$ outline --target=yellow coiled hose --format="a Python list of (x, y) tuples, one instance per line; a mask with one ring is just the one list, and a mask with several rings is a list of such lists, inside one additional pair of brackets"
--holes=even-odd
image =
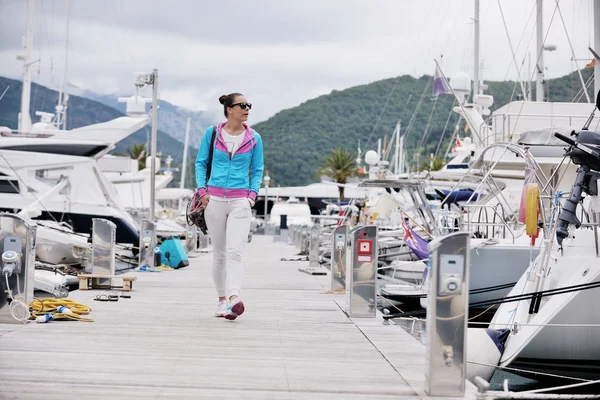
[[(36, 298), (29, 304), (31, 312), (31, 319), (35, 319), (40, 316), (52, 314), (54, 320), (74, 320), (86, 322), (93, 322), (93, 319), (82, 317), (82, 315), (87, 315), (91, 310), (91, 308), (85, 305), (66, 298), (43, 298), (45, 299)], [(62, 306), (66, 307), (72, 311), (72, 314), (60, 313), (57, 310)]]

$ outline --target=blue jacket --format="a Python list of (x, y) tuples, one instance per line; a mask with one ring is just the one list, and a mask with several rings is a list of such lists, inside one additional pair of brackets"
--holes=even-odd
[(209, 149), (213, 131), (213, 126), (207, 129), (202, 140), (195, 163), (196, 187), (201, 197), (206, 194), (222, 197), (233, 198), (246, 197), (255, 200), (258, 194), (262, 181), (264, 168), (262, 139), (259, 134), (245, 124), (246, 130), (244, 137), (236, 153), (232, 157), (228, 150), (220, 130), (226, 123), (222, 123), (217, 126), (217, 137), (215, 137), (211, 174), (207, 184), (206, 179), (206, 170), (209, 154)]

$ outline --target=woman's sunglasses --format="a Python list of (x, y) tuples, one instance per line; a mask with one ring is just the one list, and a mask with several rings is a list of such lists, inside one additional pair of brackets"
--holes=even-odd
[(237, 105), (239, 105), (242, 110), (245, 110), (246, 108), (250, 109), (252, 108), (252, 104), (250, 103), (240, 102), (242, 103), (236, 103), (231, 105), (230, 107), (232, 108), (236, 106)]

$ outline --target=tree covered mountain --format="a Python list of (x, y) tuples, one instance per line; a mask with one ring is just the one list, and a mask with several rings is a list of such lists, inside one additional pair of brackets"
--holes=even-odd
[[(71, 95), (69, 99), (67, 113), (67, 129), (73, 129), (92, 124), (108, 121), (125, 115), (124, 113), (114, 108), (93, 100), (84, 97)], [(13, 129), (17, 129), (21, 98), (22, 82), (16, 80), (0, 77), (0, 95), (8, 86), (8, 90), (0, 102), (0, 126), (6, 126)], [(58, 92), (36, 84), (32, 84), (30, 112), (32, 121), (39, 121), (39, 117), (35, 116), (35, 112), (38, 111), (54, 113), (58, 96)], [(183, 157), (183, 143), (177, 140), (170, 135), (159, 129), (157, 140), (157, 150), (165, 157), (170, 155), (173, 159), (172, 168), (180, 168)], [(117, 143), (116, 148), (112, 151), (124, 153), (134, 144), (149, 143), (151, 128), (150, 124)], [(188, 170), (186, 174), (186, 186), (191, 188), (195, 186), (192, 165), (198, 150), (190, 146), (188, 153)], [(175, 177), (173, 185), (179, 184), (180, 171), (174, 173)]]
[[(407, 161), (412, 162), (415, 154), (419, 153), (422, 159), (439, 149), (438, 154), (444, 156), (459, 116), (451, 111), (454, 101), (453, 95), (432, 96), (432, 77), (427, 75), (417, 78), (406, 75), (379, 81), (338, 91), (309, 100), (296, 107), (282, 111), (265, 121), (252, 126), (262, 135), (265, 149), (265, 166), (276, 185), (304, 185), (316, 180), (316, 172), (329, 152), (336, 147), (343, 147), (356, 154), (359, 141), (363, 154), (369, 149), (377, 150), (377, 140), (386, 136), (389, 143), (397, 122), (401, 120), (401, 134), (406, 134), (405, 144), (408, 150)], [(569, 75), (547, 81), (548, 100), (555, 102), (572, 102), (582, 86), (575, 71)], [(489, 109), (494, 110), (512, 100), (517, 100), (520, 90), (515, 81), (501, 82), (485, 82), (488, 86), (484, 93), (494, 95), (494, 105)], [(592, 69), (582, 70), (585, 81), (589, 79)]]
[[(185, 139), (185, 134), (187, 119), (190, 118), (190, 125), (189, 146), (197, 148), (207, 128), (215, 123), (211, 118), (207, 116), (201, 111), (191, 111), (174, 105), (163, 100), (159, 100), (159, 112), (158, 129), (168, 134), (177, 140), (183, 143)], [(86, 90), (82, 92), (81, 96), (94, 100), (114, 108), (124, 113), (126, 108), (125, 103), (119, 103), (117, 95), (102, 95)]]
[[(377, 140), (386, 136), (389, 143), (396, 123), (401, 120), (401, 134), (406, 134), (405, 144), (408, 150), (407, 162), (413, 161), (415, 153), (425, 157), (432, 153), (444, 156), (459, 116), (451, 111), (454, 101), (453, 95), (432, 96), (432, 77), (427, 75), (416, 78), (406, 75), (337, 91), (309, 100), (295, 107), (279, 112), (267, 120), (252, 126), (262, 135), (265, 151), (265, 167), (272, 178), (271, 185), (303, 185), (318, 180), (317, 173), (329, 151), (340, 146), (355, 155), (359, 141), (363, 154), (370, 149), (377, 149)], [(125, 114), (108, 105), (81, 96), (70, 96), (67, 118), (68, 129), (106, 121)], [(21, 95), (21, 82), (0, 77), (0, 94), (9, 86), (9, 90), (0, 102), (0, 126), (16, 128)], [(569, 102), (578, 96), (581, 86), (577, 72), (547, 82), (548, 101)], [(183, 155), (183, 142), (172, 137), (183, 137), (179, 122), (175, 132), (159, 130), (158, 149), (164, 155), (172, 155), (174, 167), (180, 167)], [(488, 86), (484, 93), (494, 95), (493, 111), (512, 100), (517, 100), (520, 90), (516, 82), (485, 82)], [(32, 84), (31, 120), (39, 120), (34, 115), (35, 111), (53, 112), (58, 93), (45, 87)], [(115, 151), (123, 152), (134, 144), (145, 143), (150, 136), (150, 125), (119, 142)], [(190, 145), (185, 187), (195, 187), (193, 162), (198, 150)], [(177, 110), (171, 110), (168, 103), (162, 107), (166, 115), (177, 116)], [(592, 74), (592, 69), (584, 69), (582, 73), (586, 83)], [(103, 99), (108, 104), (116, 99)], [(180, 175), (176, 172), (177, 183)], [(586, 101), (581, 97), (576, 101)], [(179, 115), (179, 121), (185, 120)]]

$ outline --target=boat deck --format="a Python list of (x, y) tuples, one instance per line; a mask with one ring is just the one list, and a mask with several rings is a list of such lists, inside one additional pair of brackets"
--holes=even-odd
[[(0, 399), (7, 399), (241, 399), (425, 399), (425, 347), (398, 326), (383, 324), (380, 316), (374, 319), (351, 319), (343, 312), (345, 296), (326, 293), (330, 286), (329, 276), (313, 276), (298, 271), (306, 262), (280, 260), (294, 256), (296, 248), (282, 243), (274, 243), (271, 237), (255, 236), (246, 249), (245, 275), (242, 296), (246, 306), (245, 314), (233, 322), (214, 317), (216, 296), (211, 277), (211, 253), (200, 253), (190, 260), (190, 266), (179, 270), (160, 272), (129, 272), (137, 278), (129, 299), (121, 298), (116, 302), (101, 302), (93, 300), (102, 290), (72, 291), (69, 298), (92, 307), (89, 317), (95, 322), (55, 321), (45, 324), (0, 324)], [(468, 383), (467, 398), (474, 398), (474, 387)]]

